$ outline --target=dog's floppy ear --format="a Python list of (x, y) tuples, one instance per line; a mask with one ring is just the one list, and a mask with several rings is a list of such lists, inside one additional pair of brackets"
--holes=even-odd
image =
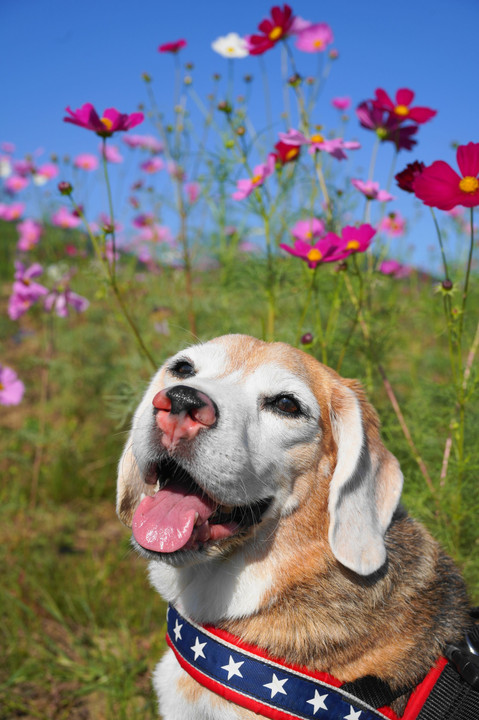
[(130, 437), (126, 445), (119, 463), (117, 483), (117, 513), (121, 521), (131, 528), (133, 514), (144, 492), (146, 487), (142, 479), (140, 471), (132, 450), (132, 439)]
[(378, 417), (366, 398), (358, 382), (342, 380), (333, 386), (330, 409), (332, 433), (337, 446), (337, 463), (331, 480), (329, 499), (329, 542), (334, 555), (341, 563), (358, 574), (366, 576), (380, 569), (386, 561), (386, 551), (384, 543), (384, 536), (399, 501), (403, 480), (398, 461), (385, 447), (380, 439)]

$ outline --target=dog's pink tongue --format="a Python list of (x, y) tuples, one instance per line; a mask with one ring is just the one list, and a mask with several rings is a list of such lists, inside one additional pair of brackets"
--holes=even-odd
[(181, 487), (170, 485), (163, 490), (159, 490), (154, 497), (147, 496), (143, 499), (135, 512), (132, 523), (133, 534), (138, 543), (146, 549), (166, 553), (173, 552), (185, 546), (193, 533), (197, 512), (199, 517), (198, 525), (202, 524), (210, 517), (217, 507), (215, 503), (207, 497), (193, 494), (187, 494)]

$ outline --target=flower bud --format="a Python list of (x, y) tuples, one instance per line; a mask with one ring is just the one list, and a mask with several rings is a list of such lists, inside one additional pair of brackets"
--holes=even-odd
[(304, 345), (310, 345), (313, 341), (314, 337), (313, 337), (312, 333), (309, 332), (302, 335), (300, 342)]
[(244, 126), (238, 126), (236, 129), (236, 133), (238, 136), (242, 136), (245, 134), (246, 130)]
[(231, 114), (232, 110), (232, 107), (230, 103), (226, 101), (220, 101), (218, 104), (217, 109), (222, 112), (226, 114)]
[(186, 75), (183, 81), (185, 85), (190, 85), (193, 83), (193, 79), (191, 75)]
[(453, 282), (449, 279), (444, 279), (446, 280), (442, 281), (442, 288), (446, 291), (451, 291), (453, 287)]
[(73, 191), (73, 187), (70, 182), (62, 181), (60, 182), (59, 182), (57, 187), (58, 187), (59, 192), (63, 195), (70, 196)]
[(152, 78), (147, 72), (143, 72), (141, 76), (143, 80), (147, 83), (151, 83), (152, 79)]
[(249, 74), (246, 74), (243, 79), (245, 83), (249, 83), (252, 82), (253, 78), (253, 76)]
[(191, 62), (189, 62), (185, 64), (185, 70), (186, 68), (189, 72), (190, 71), (194, 69), (194, 64)]
[(297, 73), (294, 74), (288, 78), (288, 84), (292, 87), (297, 87), (301, 84), (302, 80), (301, 76)]

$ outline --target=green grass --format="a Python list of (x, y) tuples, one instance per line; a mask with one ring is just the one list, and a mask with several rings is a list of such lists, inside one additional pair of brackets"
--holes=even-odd
[[(147, 720), (158, 716), (149, 678), (164, 648), (165, 604), (148, 585), (145, 563), (129, 550), (129, 531), (120, 524), (114, 512), (116, 468), (132, 412), (151, 376), (95, 267), (87, 257), (74, 281), (74, 289), (92, 300), (88, 313), (66, 319), (45, 317), (33, 311), (14, 324), (5, 316), (11, 280), (3, 267), (0, 283), (0, 310), (1, 362), (15, 368), (28, 387), (21, 406), (0, 409), (0, 545), (2, 580), (0, 593), (2, 662), (0, 669), (0, 717), (83, 720)], [(455, 482), (456, 461), (452, 456), (447, 484), (440, 488), (439, 475), (453, 402), (448, 383), (449, 371), (441, 304), (428, 278), (413, 277), (401, 282), (381, 277), (375, 279), (373, 316), (375, 352), (384, 365), (416, 444), (429, 469), (447, 522), (439, 514), (398, 424), (374, 362), (369, 363), (360, 335), (354, 335), (343, 362), (342, 375), (361, 379), (379, 413), (387, 446), (400, 460), (405, 476), (404, 502), (413, 515), (424, 521), (457, 561), (466, 576), (473, 600), (479, 601), (479, 567), (476, 522), (479, 499), (476, 479), (479, 457), (476, 439), (479, 411), (469, 402), (467, 450), (469, 454), (462, 487)], [(195, 306), (200, 340), (233, 331), (263, 336), (265, 324), (264, 268), (261, 260), (236, 261), (227, 271), (198, 272), (195, 277)], [(124, 268), (121, 279), (137, 320), (158, 364), (169, 354), (194, 340), (188, 329), (188, 312), (181, 271), (166, 269), (156, 276), (141, 274), (132, 266)], [(299, 262), (281, 263), (276, 338), (294, 343), (299, 331), (311, 330), (313, 318), (309, 313), (302, 328), (297, 328), (307, 276)], [(339, 316), (337, 336), (331, 347), (330, 362), (334, 367), (353, 314), (345, 308)], [(336, 276), (326, 268), (321, 278), (326, 313)], [(167, 319), (169, 335), (156, 333), (155, 322)], [(53, 235), (47, 253), (53, 253), (62, 236)], [(469, 306), (478, 305), (476, 288)], [(1, 252), (8, 255), (8, 241)]]

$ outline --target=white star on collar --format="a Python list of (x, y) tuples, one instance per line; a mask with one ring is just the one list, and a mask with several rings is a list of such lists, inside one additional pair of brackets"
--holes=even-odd
[(175, 640), (177, 641), (182, 639), (181, 634), (181, 630), (183, 626), (184, 625), (179, 623), (178, 619), (176, 619), (175, 626), (173, 630), (175, 636)]
[(197, 636), (195, 641), (195, 645), (190, 648), (194, 652), (195, 656), (194, 658), (196, 661), (199, 656), (200, 656), (206, 659), (206, 658), (203, 652), (203, 648), (205, 647), (207, 643), (206, 642), (202, 643), (199, 642), (199, 637)]
[(350, 707), (350, 712), (346, 717), (345, 715), (344, 720), (360, 720), (360, 716), (362, 712), (363, 711), (354, 711), (353, 707), (351, 705)]
[(315, 694), (313, 698), (306, 702), (313, 705), (313, 714), (315, 714), (319, 709), (323, 709), (327, 710), (327, 707), (325, 703), (325, 699), (329, 695), (327, 694), (320, 696), (318, 690), (315, 690)]
[(232, 677), (236, 675), (242, 678), (243, 677), (239, 669), (244, 663), (244, 661), (235, 662), (230, 654), (228, 664), (220, 667), (228, 672), (228, 681)]
[(267, 684), (262, 685), (271, 690), (271, 698), (274, 698), (277, 693), (279, 693), (287, 695), (287, 692), (283, 689), (283, 685), (287, 682), (288, 678), (281, 680), (279, 680), (275, 674), (273, 674), (272, 681)]

